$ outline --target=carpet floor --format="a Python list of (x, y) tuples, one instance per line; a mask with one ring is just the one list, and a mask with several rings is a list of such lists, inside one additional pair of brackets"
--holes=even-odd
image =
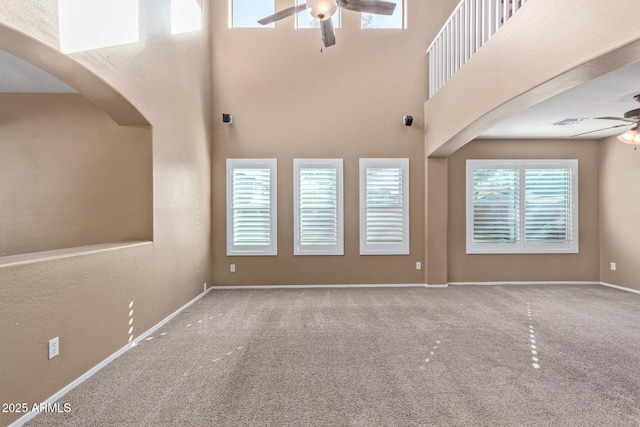
[(160, 329), (59, 400), (73, 408), (69, 413), (42, 413), (29, 422), (29, 426), (513, 426), (640, 426), (640, 295), (598, 286), (468, 286), (443, 289), (407, 288), (251, 290), (213, 290)]

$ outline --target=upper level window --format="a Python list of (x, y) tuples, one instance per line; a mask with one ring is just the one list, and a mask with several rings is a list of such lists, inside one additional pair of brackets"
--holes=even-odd
[(343, 159), (294, 159), (294, 255), (344, 255), (343, 188)]
[[(315, 18), (310, 14), (308, 10), (303, 10), (297, 14), (297, 28), (320, 28), (320, 21)], [(334, 28), (340, 28), (340, 9), (338, 9), (332, 18), (333, 22)], [(307, 2), (307, 0), (296, 0), (296, 5), (302, 4)]]
[(406, 0), (384, 0), (397, 4), (393, 14), (390, 16), (366, 13), (361, 13), (361, 28), (366, 29), (402, 29), (407, 27), (406, 22)]
[(58, 0), (60, 43), (61, 52), (69, 53), (130, 43), (138, 41), (139, 37), (138, 24), (138, 0)]
[(258, 20), (275, 13), (275, 4), (274, 0), (230, 0), (230, 27), (237, 28), (271, 28), (276, 27), (274, 23), (263, 25), (259, 24)]
[(227, 256), (272, 255), (277, 255), (277, 159), (227, 159)]
[(367, 255), (410, 254), (409, 235), (409, 159), (404, 158), (374, 159), (360, 159), (360, 255)]
[(467, 253), (578, 253), (578, 160), (467, 160), (467, 188), (466, 192), (467, 204)]
[(171, 0), (171, 28), (172, 34), (184, 33), (186, 32), (199, 31), (201, 28), (201, 16), (202, 14), (200, 0)]

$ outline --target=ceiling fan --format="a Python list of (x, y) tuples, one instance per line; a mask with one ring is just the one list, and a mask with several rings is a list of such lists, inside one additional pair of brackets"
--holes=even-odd
[(335, 34), (332, 17), (338, 8), (359, 12), (384, 15), (393, 15), (396, 4), (388, 1), (374, 0), (308, 0), (307, 2), (288, 8), (279, 11), (258, 21), (259, 24), (265, 25), (279, 20), (295, 14), (304, 10), (307, 8), (312, 16), (320, 21), (323, 42), (325, 47), (329, 47), (335, 44)]
[[(585, 135), (619, 127), (630, 126), (634, 126), (633, 128), (618, 136), (618, 139), (624, 143), (637, 145), (640, 144), (640, 108), (625, 112), (623, 117), (596, 117), (597, 120), (608, 120), (623, 121), (624, 123), (603, 128), (578, 134), (572, 136), (575, 137)], [(640, 94), (634, 96), (634, 99), (638, 102), (640, 102)]]

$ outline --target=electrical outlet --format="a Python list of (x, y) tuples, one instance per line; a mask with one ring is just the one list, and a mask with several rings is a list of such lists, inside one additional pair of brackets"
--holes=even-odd
[(613, 262), (611, 263), (610, 264), (610, 268), (612, 271), (616, 271), (616, 264), (617, 263)]
[(422, 263), (420, 262), (416, 262), (416, 270), (421, 270), (422, 268)]
[(236, 268), (235, 264), (230, 264), (230, 271), (231, 273), (235, 273), (236, 272)]
[(51, 359), (59, 354), (59, 337), (56, 337), (48, 341), (48, 358)]

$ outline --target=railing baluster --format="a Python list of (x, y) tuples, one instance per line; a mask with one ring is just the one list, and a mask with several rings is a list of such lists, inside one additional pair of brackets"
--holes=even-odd
[(528, 0), (461, 0), (441, 30), (427, 50), (429, 56), (429, 88), (430, 96), (435, 94), (513, 15), (524, 6)]
[(465, 7), (465, 3), (462, 3), (462, 7), (460, 9), (460, 31), (457, 32), (461, 40), (457, 43), (460, 47), (460, 67), (464, 66), (465, 58), (464, 60), (465, 50), (465, 46), (467, 43), (467, 39), (464, 32), (467, 27), (467, 25), (464, 19), (465, 18), (464, 13)]
[(456, 31), (456, 37), (459, 39), (455, 41), (458, 48), (458, 53), (456, 56), (458, 59), (458, 63), (456, 67), (456, 72), (460, 69), (464, 63), (464, 21), (461, 19), (464, 17), (463, 12), (462, 6), (458, 11), (458, 31)]
[(474, 0), (475, 6), (475, 14), (474, 18), (475, 26), (475, 30), (474, 34), (475, 40), (475, 44), (474, 53), (480, 48), (481, 44), (481, 34), (482, 29), (481, 18), (482, 6), (481, 4), (482, 0)]

